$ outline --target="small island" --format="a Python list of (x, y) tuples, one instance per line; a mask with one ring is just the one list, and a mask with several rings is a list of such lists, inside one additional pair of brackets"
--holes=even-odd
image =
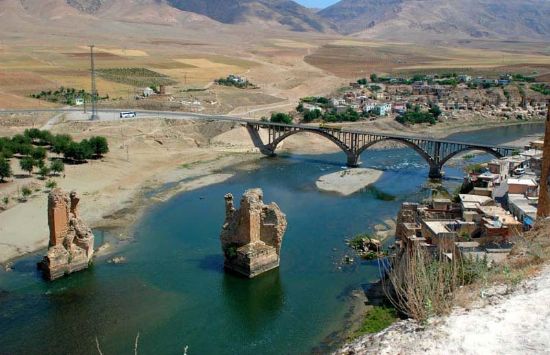
[(316, 181), (316, 185), (319, 190), (329, 192), (335, 192), (342, 195), (347, 196), (351, 195), (378, 181), (384, 172), (375, 169), (361, 168), (355, 168), (353, 169), (348, 169), (322, 176)]

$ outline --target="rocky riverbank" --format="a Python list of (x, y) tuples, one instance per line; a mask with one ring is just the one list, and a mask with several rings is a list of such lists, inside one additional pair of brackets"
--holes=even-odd
[(550, 348), (550, 275), (550, 266), (546, 266), (539, 275), (522, 283), (513, 290), (504, 285), (497, 285), (484, 290), (481, 297), (470, 311), (459, 307), (448, 317), (433, 318), (425, 325), (412, 320), (407, 320), (396, 323), (380, 333), (364, 336), (338, 350), (335, 354), (340, 355), (363, 354), (502, 354), (523, 354), (527, 352), (535, 354), (546, 354)]

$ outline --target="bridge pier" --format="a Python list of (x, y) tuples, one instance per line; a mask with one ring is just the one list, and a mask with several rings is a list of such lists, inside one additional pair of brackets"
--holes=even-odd
[(347, 153), (347, 167), (351, 168), (355, 168), (359, 167), (359, 156), (355, 154), (351, 153)]
[(430, 164), (429, 177), (431, 179), (442, 179), (443, 175), (442, 172), (442, 168), (440, 165), (434, 164)]

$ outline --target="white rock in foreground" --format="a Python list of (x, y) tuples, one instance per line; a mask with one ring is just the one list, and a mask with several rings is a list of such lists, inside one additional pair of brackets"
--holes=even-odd
[(355, 168), (353, 169), (348, 169), (322, 176), (316, 182), (317, 188), (323, 191), (334, 192), (347, 196), (357, 192), (366, 187), (376, 182), (382, 176), (383, 172), (375, 169), (359, 168)]
[(335, 352), (339, 355), (380, 354), (417, 354), (421, 355), (436, 354), (546, 354), (550, 354), (550, 267), (546, 266), (539, 276), (525, 282), (512, 294), (505, 296), (495, 296), (496, 302), (485, 307), (467, 311), (459, 308), (447, 317), (433, 319), (424, 327), (411, 320), (399, 322), (379, 333), (365, 336)]

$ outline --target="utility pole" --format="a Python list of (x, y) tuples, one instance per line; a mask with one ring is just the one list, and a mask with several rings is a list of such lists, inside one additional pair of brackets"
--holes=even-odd
[(91, 71), (91, 110), (92, 110), (90, 119), (95, 120), (99, 119), (97, 112), (97, 96), (96, 81), (96, 77), (94, 57), (94, 51), (93, 53), (94, 44), (90, 45)]
[(550, 100), (548, 100), (547, 105), (547, 114), (545, 130), (545, 135), (543, 148), (542, 167), (540, 183), (539, 189), (540, 191), (539, 196), (537, 218), (546, 218), (550, 217)]

